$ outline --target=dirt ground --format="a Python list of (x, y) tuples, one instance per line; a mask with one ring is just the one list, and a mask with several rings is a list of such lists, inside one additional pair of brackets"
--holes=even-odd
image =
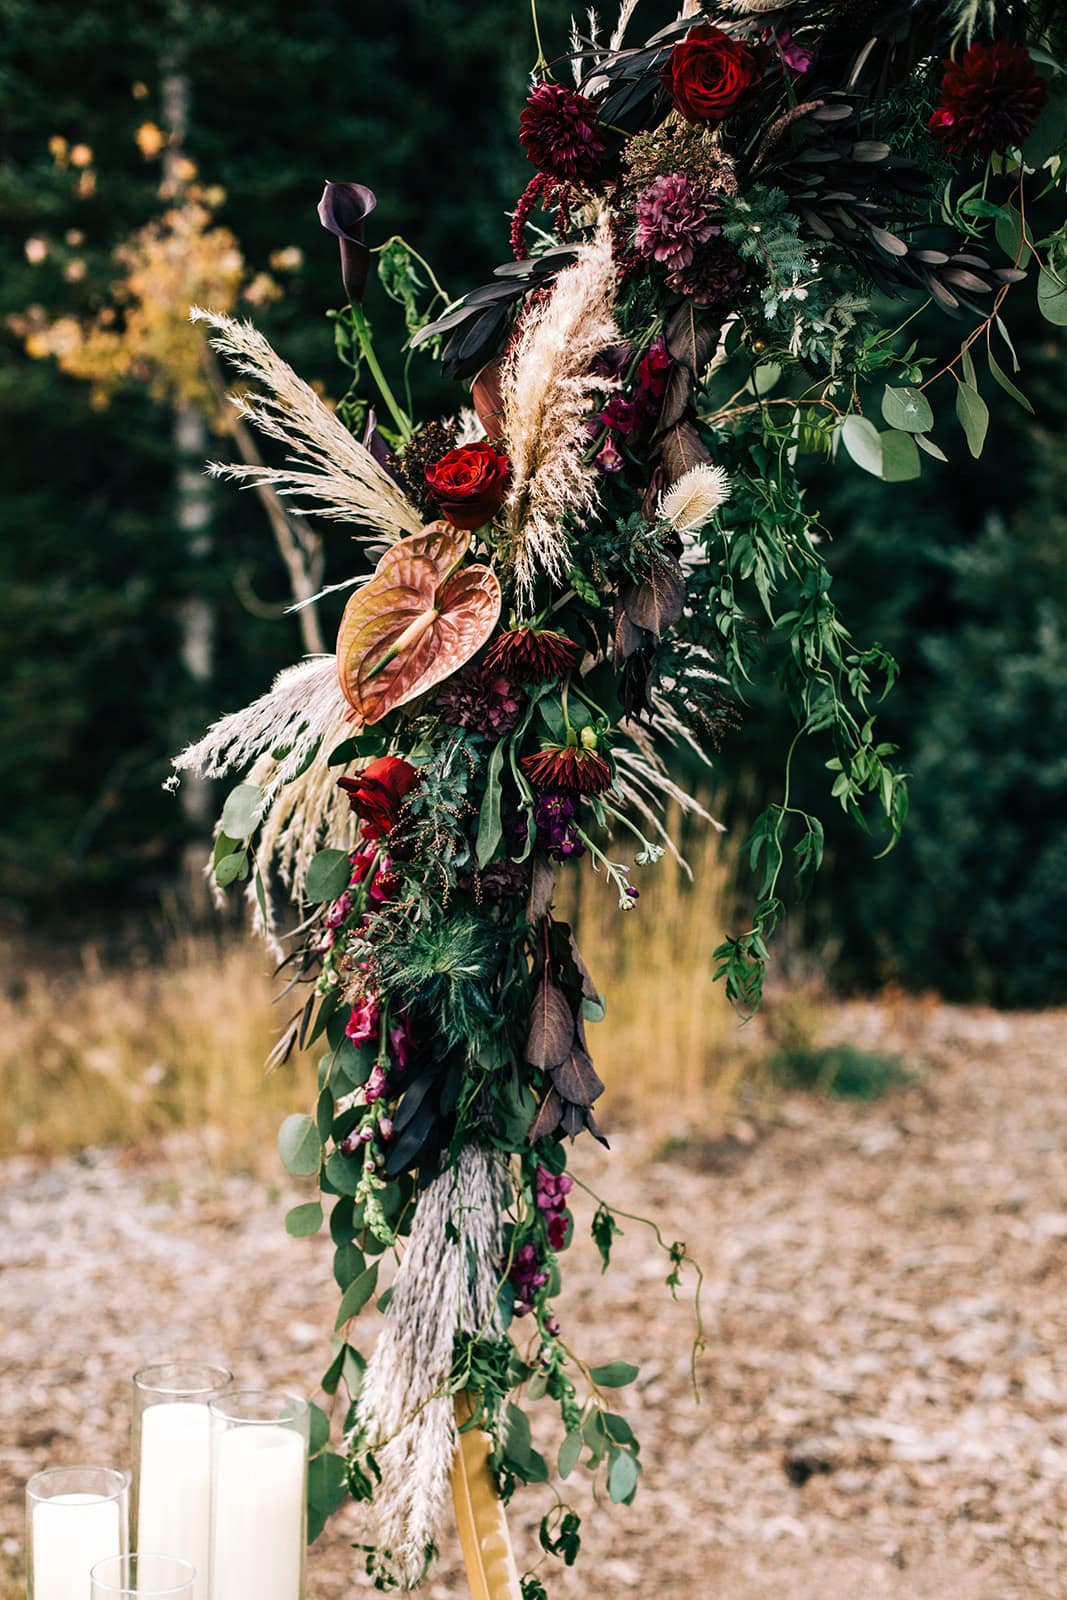
[[(910, 1003), (846, 1008), (836, 1020), (840, 1035), (869, 1046), (893, 1044), (927, 1065), (921, 1082), (871, 1106), (833, 1105), (798, 1094), (741, 1121), (731, 1138), (673, 1140), (669, 1159), (636, 1129), (617, 1134), (612, 1157), (581, 1147), (574, 1170), (627, 1209), (657, 1216), (669, 1238), (684, 1238), (706, 1266), (707, 1347), (700, 1364), (703, 1403), (695, 1407), (688, 1385), (691, 1304), (674, 1305), (661, 1284), (665, 1269), (646, 1232), (628, 1223), (607, 1278), (583, 1232), (591, 1207), (582, 1206), (561, 1309), (567, 1338), (595, 1363), (623, 1356), (643, 1362), (625, 1405), (643, 1442), (646, 1477), (633, 1508), (602, 1508), (589, 1520), (578, 1569), (544, 1574), (553, 1597), (643, 1596), (643, 1600), (815, 1600), (1061, 1600), (1067, 1592), (1067, 1173), (1063, 1013), (1015, 1017)], [(130, 1372), (144, 1360), (177, 1353), (223, 1356), (245, 1380), (300, 1386), (323, 1368), (334, 1299), (327, 1240), (289, 1241), (280, 1220), (293, 1195), (248, 1177), (218, 1177), (192, 1145), (172, 1145), (152, 1159), (106, 1153), (48, 1164), (17, 1159), (0, 1171), (0, 1596), (21, 1593), (22, 1483), (42, 1465), (127, 1459)], [(334, 1600), (369, 1588), (350, 1545), (359, 1528), (347, 1512), (310, 1552), (309, 1600)], [(544, 1490), (519, 1494), (511, 1515), (521, 1558), (531, 1558)], [(449, 1539), (427, 1600), (466, 1593)]]

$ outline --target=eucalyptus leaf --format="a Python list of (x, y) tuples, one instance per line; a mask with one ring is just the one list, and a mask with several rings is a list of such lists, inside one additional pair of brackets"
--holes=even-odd
[(308, 900), (314, 903), (336, 900), (348, 886), (351, 874), (348, 852), (338, 849), (327, 849), (318, 852), (312, 859), (307, 870), (305, 894)]
[(990, 373), (1000, 387), (1030, 414), (1034, 416), (1034, 407), (1024, 394), (1008, 377), (994, 357), (990, 349), (987, 353)]
[(278, 1132), (278, 1148), (283, 1164), (292, 1175), (305, 1177), (317, 1175), (321, 1164), (322, 1148), (316, 1127), (312, 1118), (304, 1114), (294, 1114), (286, 1118)]
[(590, 1369), (590, 1376), (594, 1384), (603, 1388), (616, 1388), (623, 1387), (634, 1381), (639, 1374), (639, 1367), (623, 1361), (614, 1361), (602, 1366)]
[(358, 1315), (373, 1295), (377, 1286), (379, 1263), (375, 1262), (363, 1271), (349, 1286), (342, 1299), (334, 1329), (339, 1330), (352, 1318)]
[(989, 417), (988, 408), (976, 389), (960, 382), (957, 387), (956, 400), (956, 412), (966, 437), (969, 450), (976, 459), (981, 455), (988, 427)]
[(249, 859), (246, 851), (242, 850), (225, 856), (215, 864), (215, 881), (220, 888), (226, 888), (238, 879), (246, 879), (249, 869)]
[(611, 1450), (608, 1477), (608, 1490), (611, 1501), (616, 1504), (629, 1502), (635, 1493), (639, 1479), (639, 1468), (636, 1458), (628, 1449)]
[(840, 436), (847, 453), (856, 464), (879, 479), (882, 474), (882, 439), (877, 429), (869, 420), (856, 414), (846, 417), (840, 428)]
[(320, 1202), (312, 1201), (293, 1207), (285, 1216), (285, 1226), (287, 1233), (292, 1237), (298, 1238), (309, 1237), (320, 1230), (323, 1220), (323, 1210)]
[(1067, 283), (1062, 282), (1043, 266), (1039, 275), (1037, 291), (1038, 307), (1045, 319), (1056, 326), (1067, 326)]
[(309, 1406), (309, 1443), (308, 1450), (310, 1456), (317, 1456), (329, 1442), (330, 1434), (330, 1423), (328, 1415), (317, 1405), (310, 1401)]
[(224, 805), (221, 822), (223, 831), (232, 838), (244, 841), (250, 837), (261, 820), (264, 806), (264, 793), (258, 785), (242, 784), (229, 794)]
[(918, 478), (921, 472), (921, 465), (915, 437), (910, 433), (892, 429), (882, 435), (883, 463), (883, 480), (889, 482), (909, 481)]
[(583, 1439), (580, 1431), (574, 1430), (567, 1434), (560, 1446), (558, 1457), (558, 1469), (560, 1477), (565, 1480), (571, 1475), (578, 1463), (583, 1447)]
[(930, 439), (923, 435), (919, 434), (914, 436), (915, 443), (924, 453), (941, 462), (947, 462), (948, 458), (942, 449)]
[(913, 386), (892, 387), (886, 386), (881, 405), (883, 418), (891, 429), (901, 430), (907, 433), (927, 433), (933, 425), (934, 418), (932, 409), (924, 394)]

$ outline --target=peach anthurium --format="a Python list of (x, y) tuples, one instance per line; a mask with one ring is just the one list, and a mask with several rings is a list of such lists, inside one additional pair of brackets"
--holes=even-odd
[(470, 535), (439, 521), (391, 546), (379, 562), (374, 576), (351, 597), (344, 612), (336, 646), (341, 691), (367, 726), (439, 683), (463, 666), (489, 638), (501, 612), (501, 589), (496, 575), (486, 565), (458, 566), (470, 546)]

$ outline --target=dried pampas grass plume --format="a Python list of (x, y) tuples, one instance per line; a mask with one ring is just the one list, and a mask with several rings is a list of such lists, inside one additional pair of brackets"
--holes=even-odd
[(710, 520), (714, 513), (730, 496), (731, 488), (728, 476), (723, 468), (708, 464), (700, 464), (688, 470), (667, 490), (660, 496), (657, 509), (659, 519), (668, 524), (680, 535), (695, 534)]
[(566, 577), (568, 551), (563, 522), (582, 518), (596, 502), (595, 471), (585, 458), (588, 447), (587, 425), (594, 394), (613, 384), (591, 371), (596, 356), (621, 337), (614, 319), (615, 272), (607, 217), (602, 217), (593, 240), (580, 249), (578, 260), (559, 275), (547, 300), (529, 312), (501, 375), (503, 428), (512, 469), (512, 486), (504, 511), (520, 608), (529, 606), (538, 572), (560, 585)]
[(428, 1553), (436, 1540), (448, 1494), (457, 1441), (453, 1396), (447, 1392), (456, 1333), (493, 1332), (495, 1301), (502, 1255), (503, 1171), (495, 1158), (485, 1150), (467, 1144), (452, 1167), (432, 1182), (418, 1203), (408, 1246), (395, 1279), (386, 1324), (367, 1368), (357, 1405), (357, 1425), (349, 1441), (349, 1449), (372, 1451), (382, 1476), (373, 1500), (378, 1550), (388, 1563), (392, 1580), (405, 1589), (417, 1587), (424, 1575)]
[(217, 333), (210, 343), (243, 374), (261, 385), (266, 392), (230, 396), (240, 416), (266, 436), (278, 441), (291, 452), (292, 465), (276, 468), (259, 465), (210, 463), (208, 470), (213, 476), (235, 480), (247, 486), (269, 483), (283, 496), (303, 497), (305, 503), (292, 506), (300, 515), (312, 512), (327, 519), (355, 522), (394, 538), (420, 530), (422, 518), (394, 480), (314, 392), (273, 349), (269, 343), (251, 324), (193, 307), (190, 320), (206, 322)]

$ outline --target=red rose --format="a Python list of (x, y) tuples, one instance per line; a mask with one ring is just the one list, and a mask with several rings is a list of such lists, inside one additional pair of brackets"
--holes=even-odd
[(436, 463), (426, 468), (425, 477), (431, 495), (438, 503), (442, 515), (452, 526), (469, 531), (476, 530), (488, 522), (502, 504), (506, 494), (510, 469), (509, 457), (499, 453), (485, 441), (461, 446), (450, 451)]
[(662, 80), (680, 114), (691, 123), (717, 123), (727, 116), (741, 97), (761, 76), (762, 66), (758, 55), (745, 44), (710, 24), (701, 24), (690, 31), (686, 38), (675, 45), (662, 74)]
[(397, 823), (403, 802), (418, 781), (418, 770), (402, 758), (385, 756), (372, 761), (357, 777), (339, 779), (338, 784), (348, 795), (352, 810), (363, 819), (362, 837), (368, 841), (386, 837)]

